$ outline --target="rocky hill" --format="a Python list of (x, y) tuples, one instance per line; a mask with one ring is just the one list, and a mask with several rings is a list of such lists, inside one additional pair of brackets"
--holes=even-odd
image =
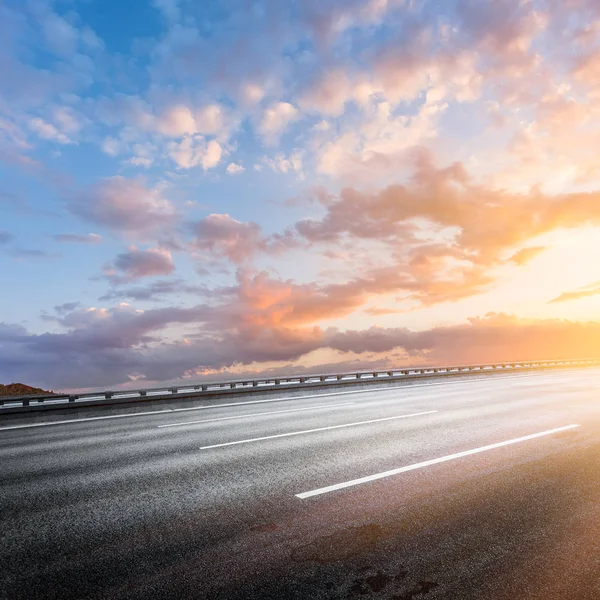
[(0, 397), (7, 396), (21, 396), (26, 395), (49, 394), (53, 393), (52, 391), (48, 391), (38, 388), (33, 387), (20, 383), (12, 383), (6, 385), (0, 384)]

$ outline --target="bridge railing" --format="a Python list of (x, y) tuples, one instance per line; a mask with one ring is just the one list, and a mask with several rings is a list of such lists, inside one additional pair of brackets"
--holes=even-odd
[(81, 393), (61, 393), (7, 397), (0, 397), (0, 414), (10, 408), (44, 406), (68, 406), (88, 404), (103, 404), (130, 401), (152, 400), (221, 394), (235, 392), (246, 392), (264, 390), (275, 387), (294, 388), (310, 387), (333, 384), (346, 384), (397, 379), (407, 379), (466, 374), (501, 371), (509, 369), (525, 370), (564, 367), (587, 366), (600, 364), (600, 359), (519, 361), (447, 366), (438, 366), (408, 367), (378, 370), (366, 370), (336, 373), (296, 375), (195, 383), (189, 383), (140, 389), (94, 391)]

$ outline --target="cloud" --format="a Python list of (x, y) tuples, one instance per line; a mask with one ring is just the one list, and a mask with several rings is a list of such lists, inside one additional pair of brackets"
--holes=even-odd
[(342, 181), (346, 183), (369, 184), (375, 175), (379, 181), (396, 180), (399, 172), (404, 166), (407, 151), (436, 137), (438, 132), (437, 124), (440, 117), (448, 107), (447, 103), (437, 102), (424, 102), (418, 108), (416, 113), (408, 115), (401, 111), (397, 111), (392, 103), (376, 96), (368, 101), (358, 117), (346, 120), (345, 126), (335, 130), (316, 130), (313, 140), (315, 149), (318, 172)]
[(520, 250), (513, 254), (509, 260), (514, 262), (519, 265), (523, 265), (525, 264), (546, 250), (548, 248), (541, 246), (534, 247), (527, 247)]
[(104, 268), (105, 276), (114, 283), (124, 283), (134, 281), (146, 277), (153, 277), (163, 275), (168, 275), (174, 272), (175, 268), (170, 252), (168, 250), (160, 248), (151, 248), (147, 250), (142, 250), (132, 247), (127, 252), (119, 254), (113, 263)]
[(197, 296), (210, 296), (211, 292), (205, 285), (191, 285), (180, 279), (175, 279), (171, 280), (158, 280), (144, 286), (140, 286), (110, 290), (108, 293), (99, 298), (100, 301), (107, 301), (115, 299), (145, 301), (161, 299), (167, 296), (177, 296), (183, 294), (189, 294)]
[(353, 97), (353, 87), (346, 71), (341, 69), (335, 69), (320, 73), (316, 79), (305, 89), (300, 98), (299, 103), (303, 109), (316, 112), (322, 115), (331, 116), (340, 116), (344, 111), (346, 102)]
[(596, 50), (578, 57), (573, 69), (573, 75), (576, 80), (592, 88), (597, 88), (600, 75), (600, 51)]
[(223, 154), (223, 150), (219, 143), (215, 140), (206, 141), (204, 137), (200, 136), (188, 136), (177, 142), (170, 142), (168, 148), (171, 159), (182, 169), (189, 169), (200, 165), (205, 170), (216, 167), (219, 163)]
[(81, 306), (81, 304), (78, 300), (77, 302), (69, 302), (58, 305), (54, 307), (55, 312), (59, 315), (64, 315), (73, 312)]
[(2, 245), (10, 243), (14, 238), (13, 234), (7, 231), (0, 231), (0, 245)]
[(278, 102), (272, 104), (264, 110), (262, 118), (258, 126), (258, 131), (267, 145), (277, 145), (279, 138), (285, 131), (289, 125), (300, 118), (300, 114), (297, 108), (288, 102)]
[(79, 32), (68, 22), (58, 14), (48, 11), (41, 20), (42, 30), (46, 42), (51, 49), (58, 55), (69, 55), (74, 53), (76, 49), (79, 36)]
[(48, 140), (55, 141), (61, 144), (68, 144), (72, 142), (65, 134), (61, 132), (53, 125), (44, 121), (40, 118), (32, 118), (29, 123), (30, 128), (42, 138)]
[(195, 236), (192, 244), (195, 249), (217, 258), (226, 258), (234, 264), (248, 263), (260, 252), (272, 255), (276, 255), (301, 245), (295, 235), (289, 230), (268, 236), (263, 233), (261, 227), (257, 223), (251, 222), (243, 223), (226, 214), (211, 214), (202, 219), (189, 224), (189, 228)]
[(363, 312), (371, 316), (379, 316), (391, 314), (397, 314), (401, 311), (398, 310), (385, 308), (372, 307), (366, 308)]
[[(415, 167), (408, 183), (390, 185), (377, 192), (366, 193), (350, 187), (343, 189), (338, 197), (324, 196), (322, 200), (327, 213), (320, 219), (304, 219), (295, 224), (298, 233), (312, 242), (337, 240), (342, 236), (359, 239), (387, 240), (393, 246), (410, 241), (410, 236), (420, 231), (414, 219), (424, 219), (432, 225), (436, 234), (446, 231), (448, 255), (479, 265), (491, 266), (500, 262), (503, 252), (524, 244), (530, 239), (559, 228), (573, 228), (591, 224), (600, 225), (600, 196), (597, 192), (544, 195), (538, 191), (523, 194), (483, 186), (474, 181), (462, 163), (457, 162), (439, 169), (428, 152), (418, 151), (405, 156)], [(519, 259), (530, 258), (540, 249), (536, 247), (513, 257)]]
[(587, 297), (595, 296), (600, 294), (600, 282), (596, 282), (585, 287), (579, 290), (569, 292), (565, 292), (561, 294), (557, 297), (550, 301), (550, 303), (556, 303), (569, 301), (576, 300)]
[[(490, 314), (482, 318), (470, 319), (467, 323), (416, 331), (405, 328), (375, 328), (343, 331), (315, 328), (264, 327), (252, 322), (237, 321), (216, 333), (211, 323), (215, 318), (214, 308), (203, 305), (187, 309), (172, 308), (137, 311), (125, 303), (112, 309), (89, 308), (73, 310), (58, 317), (58, 321), (65, 329), (64, 333), (38, 335), (29, 333), (21, 326), (0, 324), (0, 379), (23, 380), (53, 388), (112, 387), (140, 378), (155, 381), (200, 379), (225, 369), (251, 365), (257, 376), (264, 369), (271, 373), (275, 368), (285, 372), (304, 368), (297, 361), (317, 350), (334, 352), (329, 369), (335, 369), (335, 363), (364, 361), (386, 367), (421, 364), (449, 365), (517, 360), (586, 358), (600, 355), (600, 322), (580, 323), (562, 320), (525, 320), (506, 314)], [(197, 332), (172, 341), (161, 340), (160, 334), (171, 324), (196, 326)], [(226, 318), (226, 314), (217, 314), (218, 319)]]
[(102, 235), (91, 233), (83, 235), (75, 234), (58, 234), (53, 236), (54, 239), (59, 242), (68, 242), (90, 244), (94, 244), (101, 243), (103, 240)]
[(276, 172), (283, 173), (294, 172), (301, 176), (303, 172), (303, 151), (299, 149), (294, 149), (287, 158), (284, 153), (278, 153), (273, 157), (263, 157), (263, 163), (273, 171)]
[(177, 21), (180, 17), (179, 0), (153, 0), (154, 5), (163, 15), (168, 21), (173, 22)]
[(431, 364), (464, 364), (500, 361), (563, 358), (587, 358), (600, 355), (600, 322), (581, 323), (562, 320), (527, 320), (504, 314), (490, 314), (483, 318), (472, 318), (467, 324), (442, 327), (416, 332), (405, 329), (372, 328), (365, 330), (329, 334), (328, 345), (341, 351), (359, 353), (367, 351), (379, 353), (401, 348), (413, 356), (417, 356)]
[(173, 224), (177, 216), (174, 206), (164, 198), (159, 190), (147, 188), (139, 179), (128, 179), (122, 176), (115, 176), (100, 181), (87, 189), (70, 198), (67, 206), (70, 212), (86, 221), (113, 231), (138, 235), (147, 235), (159, 229), (163, 230)]
[(35, 249), (14, 248), (9, 253), (18, 260), (24, 259), (41, 260), (46, 260), (59, 258), (62, 254), (48, 252), (43, 250)]
[(229, 174), (233, 175), (241, 173), (245, 171), (245, 168), (241, 165), (235, 163), (231, 163), (227, 166), (226, 170)]
[(197, 130), (196, 122), (192, 112), (187, 106), (175, 105), (166, 110), (156, 121), (156, 129), (161, 133), (168, 136), (177, 137), (195, 134)]
[(198, 249), (212, 254), (219, 257), (225, 257), (235, 263), (241, 263), (251, 259), (257, 252), (266, 249), (266, 240), (259, 225), (255, 223), (243, 223), (234, 219), (229, 214), (212, 214), (192, 224), (191, 229), (195, 235), (194, 246)]

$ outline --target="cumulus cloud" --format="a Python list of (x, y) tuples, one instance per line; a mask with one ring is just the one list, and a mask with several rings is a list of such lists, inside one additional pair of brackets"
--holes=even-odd
[(186, 106), (180, 105), (170, 106), (156, 121), (156, 129), (161, 133), (168, 136), (177, 137), (194, 134), (197, 132), (196, 122), (191, 109)]
[(164, 275), (168, 275), (174, 272), (175, 268), (170, 252), (162, 248), (151, 248), (147, 250), (140, 250), (135, 247), (131, 247), (127, 252), (119, 254), (113, 263), (104, 267), (104, 273), (107, 278), (114, 283), (122, 283), (131, 282), (146, 277), (152, 277)]
[(352, 97), (353, 87), (346, 71), (339, 69), (320, 73), (314, 81), (305, 89), (300, 98), (299, 103), (303, 109), (317, 112), (320, 114), (330, 116), (340, 116), (344, 111), (346, 102)]
[(225, 258), (238, 265), (249, 262), (259, 253), (278, 254), (290, 249), (296, 248), (300, 245), (295, 235), (289, 230), (267, 236), (262, 232), (262, 228), (255, 222), (241, 222), (226, 214), (211, 214), (198, 221), (191, 223), (189, 227), (195, 236), (193, 243), (195, 249), (217, 258)]
[(270, 168), (272, 171), (282, 173), (296, 173), (301, 176), (303, 172), (303, 158), (304, 154), (302, 150), (298, 149), (294, 149), (287, 157), (284, 153), (278, 153), (272, 157), (263, 157), (263, 164)]
[[(600, 224), (600, 208), (598, 192), (562, 194), (549, 196), (536, 191), (526, 194), (510, 192), (497, 188), (486, 188), (472, 179), (463, 164), (457, 162), (446, 167), (437, 168), (429, 152), (418, 151), (406, 157), (413, 162), (414, 170), (409, 182), (404, 185), (394, 184), (374, 193), (366, 193), (350, 187), (343, 190), (338, 197), (322, 196), (326, 212), (322, 219), (301, 220), (296, 225), (297, 232), (311, 241), (337, 240), (342, 235), (366, 239), (390, 240), (393, 244), (406, 240), (407, 233), (418, 231), (414, 219), (424, 219), (436, 226), (447, 229), (452, 240), (447, 246), (448, 252), (476, 264), (491, 266), (497, 262), (504, 251), (523, 245), (530, 239), (558, 228), (572, 228), (590, 224)], [(541, 250), (537, 248), (528, 248), (512, 258), (523, 261)]]
[(200, 165), (205, 170), (216, 167), (219, 163), (223, 154), (223, 150), (219, 143), (215, 140), (206, 141), (204, 137), (200, 136), (188, 136), (177, 142), (172, 142), (168, 145), (170, 158), (182, 169), (189, 169)]
[(174, 206), (164, 197), (158, 189), (147, 188), (141, 180), (133, 179), (128, 179), (122, 176), (115, 176), (103, 180), (70, 198), (68, 205), (70, 212), (86, 221), (113, 231), (145, 236), (159, 228), (163, 229), (173, 224), (176, 218), (176, 212)]
[(192, 224), (191, 228), (195, 236), (194, 244), (196, 248), (221, 257), (225, 257), (235, 263), (239, 263), (249, 260), (259, 251), (265, 249), (266, 241), (258, 224), (254, 223), (243, 223), (234, 219), (229, 214), (211, 214), (206, 217)]
[(300, 114), (297, 108), (288, 102), (276, 102), (265, 109), (258, 127), (258, 131), (267, 145), (277, 145), (279, 138), (285, 131), (289, 125), (300, 118)]
[(69, 144), (71, 141), (68, 136), (61, 132), (53, 125), (40, 118), (32, 118), (29, 123), (30, 128), (42, 138), (48, 140), (55, 141), (61, 144)]
[(232, 175), (233, 175), (241, 173), (245, 171), (245, 169), (243, 166), (236, 163), (230, 163), (227, 167), (226, 172)]
[(192, 136), (197, 134), (216, 136), (224, 140), (229, 136), (229, 131), (235, 124), (235, 120), (232, 116), (227, 114), (225, 107), (218, 103), (210, 103), (197, 107), (186, 104), (171, 104), (154, 116), (148, 111), (145, 126), (168, 137)]

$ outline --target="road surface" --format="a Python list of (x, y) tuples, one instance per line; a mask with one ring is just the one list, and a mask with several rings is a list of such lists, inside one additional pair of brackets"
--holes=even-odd
[(419, 383), (411, 386), (308, 393), (296, 398), (237, 398), (232, 402), (143, 415), (87, 410), (71, 422), (45, 425), (0, 420), (0, 598), (9, 600), (67, 599), (374, 599), (599, 600), (600, 592), (600, 370), (593, 368)]

